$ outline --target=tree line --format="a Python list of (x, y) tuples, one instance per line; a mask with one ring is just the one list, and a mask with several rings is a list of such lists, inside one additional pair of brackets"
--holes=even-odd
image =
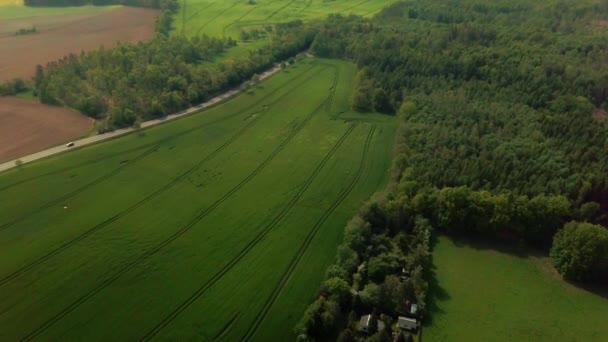
[[(345, 227), (344, 240), (314, 303), (308, 308), (296, 329), (300, 340), (321, 340), (338, 337), (342, 341), (391, 341), (390, 335), (383, 331), (364, 335), (354, 332), (360, 315), (372, 312), (391, 317), (404, 312), (403, 303), (422, 303), (422, 317), (433, 314), (425, 304), (430, 274), (427, 254), (429, 243), (419, 237), (420, 226), (425, 231), (523, 243), (545, 250), (558, 270), (565, 278), (577, 281), (604, 282), (608, 280), (608, 157), (608, 120), (600, 114), (608, 109), (608, 51), (604, 46), (608, 33), (596, 26), (607, 19), (608, 1), (587, 0), (565, 5), (559, 1), (497, 1), (491, 3), (469, 0), (455, 2), (410, 0), (391, 5), (372, 18), (333, 14), (320, 24), (310, 50), (318, 56), (351, 60), (358, 66), (351, 102), (353, 109), (363, 112), (374, 111), (398, 115), (400, 123), (390, 186)], [(413, 288), (401, 297), (395, 288)], [(414, 285), (408, 282), (414, 274), (421, 275)], [(363, 264), (367, 270), (364, 276), (360, 271)], [(404, 268), (407, 275), (404, 279), (400, 277)]]
[(40, 101), (47, 104), (67, 106), (74, 108), (89, 116), (96, 118), (107, 118), (108, 128), (129, 126), (140, 120), (145, 120), (170, 114), (205, 101), (251, 78), (255, 74), (266, 70), (278, 61), (282, 61), (306, 49), (313, 38), (309, 30), (303, 28), (301, 23), (292, 27), (276, 29), (272, 41), (266, 46), (252, 52), (249, 56), (227, 60), (215, 61), (225, 50), (236, 45), (236, 41), (230, 38), (213, 38), (205, 36), (189, 38), (159, 35), (147, 42), (135, 44), (122, 44), (112, 49), (101, 48), (78, 55), (71, 54), (62, 59), (37, 68), (34, 83)]

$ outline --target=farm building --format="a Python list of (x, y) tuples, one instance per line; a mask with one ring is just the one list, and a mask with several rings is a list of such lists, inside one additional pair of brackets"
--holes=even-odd
[(399, 316), (398, 319), (397, 324), (400, 329), (410, 331), (416, 331), (418, 327), (418, 323), (416, 319), (412, 318), (402, 317), (404, 316)]
[[(367, 333), (369, 330), (370, 324), (372, 316), (373, 315), (369, 314), (367, 315), (361, 316), (359, 327), (359, 331)], [(378, 331), (382, 331), (385, 327), (385, 323), (379, 320), (378, 321)]]

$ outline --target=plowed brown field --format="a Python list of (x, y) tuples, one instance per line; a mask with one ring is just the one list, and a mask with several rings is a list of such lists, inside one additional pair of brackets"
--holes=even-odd
[(43, 105), (34, 101), (9, 97), (0, 97), (0, 163), (12, 160), (53, 146), (84, 135), (92, 128), (94, 121), (74, 111), (64, 108)]
[[(110, 47), (115, 45), (119, 42), (134, 42), (149, 39), (153, 34), (154, 18), (160, 12), (150, 9), (123, 7), (94, 13), (19, 18), (0, 21), (0, 81), (4, 81), (19, 77), (26, 79), (33, 77), (36, 64), (42, 64), (59, 59), (70, 53), (79, 53), (83, 50), (89, 50), (101, 46)], [(15, 36), (14, 33), (21, 28), (30, 28), (36, 26), (38, 33)]]

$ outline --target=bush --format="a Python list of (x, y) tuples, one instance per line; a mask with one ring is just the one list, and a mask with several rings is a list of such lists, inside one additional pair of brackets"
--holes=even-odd
[(331, 278), (324, 282), (322, 289), (323, 292), (327, 294), (328, 297), (338, 303), (344, 308), (350, 302), (351, 296), (351, 290), (348, 282), (341, 278), (335, 277)]
[(561, 230), (555, 235), (550, 254), (552, 260), (556, 268), (565, 278), (573, 280), (592, 280), (606, 274), (608, 270), (608, 230), (604, 227), (587, 223), (574, 222), (570, 222)]

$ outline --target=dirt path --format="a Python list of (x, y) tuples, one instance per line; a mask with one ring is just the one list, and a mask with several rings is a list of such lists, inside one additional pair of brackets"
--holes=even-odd
[[(20, 158), (19, 159), (23, 164), (68, 151), (76, 147), (80, 147), (92, 144), (116, 137), (128, 134), (137, 131), (133, 128), (126, 128), (111, 132), (81, 139), (74, 141), (75, 146), (71, 148), (61, 145)], [(141, 124), (141, 128), (150, 127), (174, 120), (210, 107), (231, 97), (239, 93), (241, 90), (235, 89), (218, 96), (204, 103), (161, 119), (147, 121)], [(275, 67), (261, 74), (259, 79), (264, 80), (281, 70), (280, 65)], [(0, 172), (16, 167), (16, 159), (0, 165)]]

